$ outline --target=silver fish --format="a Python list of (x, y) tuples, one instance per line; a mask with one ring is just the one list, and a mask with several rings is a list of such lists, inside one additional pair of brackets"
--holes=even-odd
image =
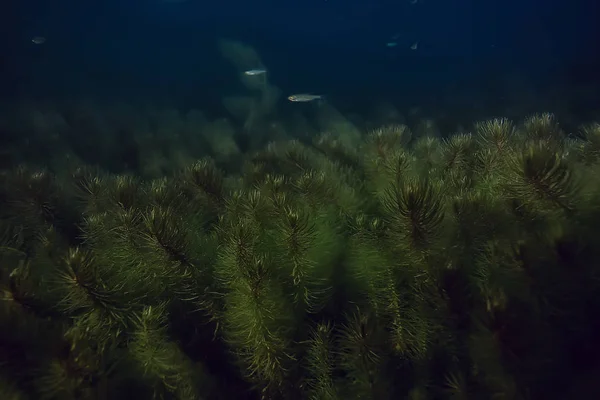
[(45, 37), (37, 36), (35, 37), (33, 37), (31, 41), (35, 44), (40, 45), (38, 44), (43, 44), (46, 40), (46, 38)]
[(244, 71), (244, 75), (251, 76), (255, 76), (259, 75), (266, 74), (266, 69), (262, 69), (258, 68), (260, 69), (252, 69)]
[(303, 94), (296, 94), (288, 96), (288, 100), (292, 102), (310, 102), (315, 100), (319, 100), (323, 99), (323, 95)]

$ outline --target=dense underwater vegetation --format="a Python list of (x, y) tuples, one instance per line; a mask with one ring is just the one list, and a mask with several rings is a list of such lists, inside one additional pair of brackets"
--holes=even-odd
[(277, 2), (166, 0), (81, 2), (26, 0), (0, 8), (0, 400), (240, 399), (291, 400), (475, 399), (552, 400), (600, 398), (600, 105), (599, 7), (591, 2), (372, 0)]
[(407, 125), (385, 125), (347, 142), (327, 133), (306, 144), (293, 140), (276, 142), (244, 157), (239, 173), (223, 173), (211, 158), (203, 158), (167, 177), (143, 180), (133, 175), (116, 175), (80, 166), (63, 175), (24, 166), (1, 173), (1, 242), (2, 340), (0, 347), (3, 398), (92, 399), (148, 398), (205, 399), (232, 398), (311, 399), (462, 398), (566, 398), (584, 374), (597, 367), (600, 241), (595, 233), (600, 220), (600, 125), (585, 126), (582, 138), (568, 138), (550, 114), (539, 114), (517, 125), (503, 118), (474, 124), (473, 133), (413, 138)]

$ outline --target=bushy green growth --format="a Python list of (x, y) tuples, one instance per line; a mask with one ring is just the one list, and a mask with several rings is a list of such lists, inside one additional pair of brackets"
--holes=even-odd
[(176, 399), (201, 399), (205, 396), (198, 394), (210, 392), (210, 378), (202, 368), (194, 368), (192, 363), (176, 344), (170, 340), (167, 334), (167, 323), (166, 306), (163, 304), (156, 307), (146, 307), (139, 315), (135, 322), (131, 340), (128, 344), (129, 354), (138, 369), (154, 388), (154, 395), (164, 397), (171, 393)]
[(599, 325), (594, 321), (600, 307), (600, 243), (595, 232), (600, 220), (600, 169), (597, 124), (585, 127), (583, 139), (567, 138), (550, 114), (541, 114), (516, 125), (504, 118), (475, 123), (473, 131), (444, 138), (424, 137), (414, 139), (406, 125), (388, 125), (367, 133), (363, 144), (356, 148), (332, 134), (323, 134), (308, 146), (296, 141), (269, 144), (263, 151), (244, 157), (239, 175), (223, 173), (211, 159), (199, 160), (172, 176), (145, 181), (131, 175), (116, 176), (85, 166), (64, 177), (23, 167), (0, 174), (0, 393), (2, 398), (81, 399), (161, 398), (166, 399), (393, 399), (566, 398), (578, 375), (597, 367)]
[(588, 164), (592, 164), (597, 162), (600, 157), (600, 123), (594, 123), (583, 127), (582, 130), (583, 136), (585, 140), (582, 144), (581, 152), (583, 156), (583, 160)]
[(334, 338), (333, 337), (333, 327), (327, 323), (320, 323), (314, 328), (311, 327), (306, 359), (306, 370), (308, 390), (308, 398), (316, 400), (319, 399), (334, 400), (340, 398), (339, 389), (334, 377), (336, 359)]

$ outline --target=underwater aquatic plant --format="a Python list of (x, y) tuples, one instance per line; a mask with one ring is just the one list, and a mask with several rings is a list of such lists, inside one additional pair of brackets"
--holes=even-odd
[(594, 123), (583, 127), (582, 129), (583, 137), (585, 140), (582, 151), (584, 155), (586, 163), (592, 163), (597, 161), (600, 157), (600, 123)]
[(596, 125), (585, 127), (587, 140), (567, 139), (552, 117), (544, 113), (517, 126), (505, 118), (476, 123), (473, 134), (460, 133), (443, 139), (426, 137), (409, 144), (410, 131), (404, 125), (387, 125), (369, 132), (356, 148), (341, 140), (341, 133), (323, 135), (312, 143), (276, 142), (230, 166), (204, 157), (170, 176), (146, 181), (133, 175), (111, 175), (85, 166), (60, 176), (23, 167), (0, 174), (0, 325), (0, 382), (7, 396), (45, 398), (125, 398), (134, 390), (143, 398), (262, 398), (266, 399), (451, 398), (558, 398), (583, 366), (569, 354), (597, 351), (598, 326), (590, 324), (599, 307), (599, 253), (594, 228), (600, 219)]
[(411, 140), (412, 134), (409, 128), (405, 125), (398, 124), (400, 125), (389, 125), (377, 128), (368, 134), (366, 142), (366, 147), (375, 153), (379, 157), (385, 159), (388, 154), (393, 151), (399, 149), (404, 148), (409, 142)]
[(549, 113), (545, 113), (541, 114), (537, 114), (526, 118), (523, 124), (523, 129), (527, 138), (537, 140), (557, 140), (559, 141), (564, 138), (564, 133), (555, 120), (554, 115)]
[(429, 247), (440, 232), (441, 224), (444, 218), (444, 209), (439, 185), (427, 180), (409, 179), (391, 187), (387, 190), (382, 202), (383, 211), (391, 233), (396, 243), (401, 244), (406, 244), (416, 249), (424, 249)]
[(168, 337), (166, 307), (164, 303), (154, 307), (146, 307), (136, 318), (132, 339), (128, 345), (132, 357), (144, 376), (161, 384), (154, 387), (154, 395), (158, 397), (165, 396), (161, 392), (172, 392), (176, 398), (187, 399), (196, 398), (200, 388), (204, 392), (208, 391), (208, 378), (200, 375), (198, 369), (194, 370), (192, 363), (178, 347), (176, 343), (171, 342)]
[(333, 328), (331, 324), (325, 323), (319, 323), (316, 328), (311, 328), (309, 343), (308, 341), (309, 348), (307, 352), (306, 371), (308, 376), (307, 381), (309, 388), (309, 399), (315, 399), (334, 400), (340, 398), (339, 391), (334, 380), (335, 364), (336, 360), (335, 353), (335, 346), (333, 338)]
[[(474, 137), (470, 134), (455, 134), (445, 141), (442, 153), (443, 162), (447, 170), (457, 170), (455, 169), (463, 170), (467, 169), (472, 160), (470, 156), (476, 149), (476, 145)], [(463, 171), (467, 173), (469, 171)]]
[(381, 346), (383, 333), (375, 318), (371, 314), (362, 311), (358, 308), (348, 315), (339, 333), (340, 351), (340, 366), (347, 372), (348, 386), (344, 392), (344, 397), (353, 396), (357, 398), (380, 398), (389, 392), (387, 377), (379, 367), (384, 364), (385, 353)]
[(505, 118), (500, 119), (496, 119), (475, 123), (475, 129), (483, 146), (490, 147), (499, 152), (509, 149), (512, 144), (513, 146), (516, 133), (516, 129), (512, 121)]
[(510, 194), (521, 201), (533, 206), (544, 207), (554, 207), (569, 211), (574, 210), (578, 189), (575, 175), (570, 165), (562, 158), (562, 154), (557, 152), (553, 146), (549, 146), (544, 142), (528, 144), (519, 154), (510, 157), (510, 171), (506, 177), (507, 187)]

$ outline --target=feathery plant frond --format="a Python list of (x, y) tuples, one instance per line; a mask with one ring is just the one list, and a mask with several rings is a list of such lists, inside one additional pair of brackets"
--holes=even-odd
[(408, 176), (411, 165), (413, 160), (408, 152), (400, 150), (395, 152), (388, 158), (384, 164), (384, 169), (389, 177), (389, 181), (391, 181), (398, 184), (404, 179)]
[(307, 250), (314, 237), (315, 230), (314, 225), (310, 220), (310, 217), (307, 213), (300, 209), (293, 209), (290, 207), (286, 207), (281, 214), (282, 219), (280, 227), (285, 234), (283, 238), (291, 253), (292, 257), (299, 256)]
[[(104, 238), (109, 240), (110, 245), (115, 246), (114, 251), (110, 256), (118, 257), (120, 262), (126, 261), (125, 258), (131, 258), (132, 252), (140, 250), (139, 231), (142, 225), (143, 216), (138, 208), (126, 210), (119, 210), (112, 215), (108, 216), (108, 220), (102, 221), (102, 218), (96, 220), (91, 218), (88, 222), (98, 222), (102, 225), (102, 222), (108, 223), (109, 231), (104, 234), (108, 234)], [(124, 250), (119, 253), (120, 249)], [(97, 228), (92, 230), (97, 231)]]
[(349, 251), (346, 262), (350, 281), (346, 283), (350, 291), (355, 293), (353, 297), (360, 299), (359, 304), (364, 307), (369, 307), (377, 318), (385, 317), (391, 308), (390, 301), (395, 299), (396, 294), (395, 287), (395, 282), (390, 280), (391, 276), (390, 271), (394, 264), (392, 256), (386, 248), (381, 245), (384, 234), (383, 222), (378, 219), (369, 220), (364, 216), (358, 216), (350, 223), (354, 231), (348, 242)]
[(306, 213), (299, 209), (295, 210), (287, 206), (280, 216), (279, 231), (281, 232), (286, 254), (286, 258), (291, 264), (291, 276), (293, 284), (297, 291), (295, 295), (295, 302), (301, 301), (307, 304), (311, 302), (309, 297), (307, 281), (310, 272), (312, 260), (306, 260), (306, 254), (310, 248), (314, 243), (316, 230), (314, 225), (310, 220), (310, 216)]
[(233, 281), (246, 278), (248, 270), (252, 268), (253, 259), (256, 251), (257, 241), (260, 239), (258, 227), (250, 221), (242, 219), (235, 222), (231, 222), (226, 226), (220, 226), (223, 243), (219, 253), (219, 267), (217, 271), (218, 277), (224, 285), (230, 285)]
[(502, 152), (510, 148), (516, 133), (515, 125), (509, 120), (505, 118), (496, 119), (475, 123), (475, 129), (478, 135), (479, 140), (483, 146), (498, 152)]
[(288, 369), (293, 358), (289, 350), (291, 342), (291, 333), (293, 329), (292, 310), (281, 287), (274, 278), (272, 261), (264, 256), (253, 256), (240, 273), (241, 277), (230, 281), (225, 298), (226, 309), (223, 315), (225, 338), (231, 345), (242, 363), (249, 378), (267, 387), (279, 387), (283, 382)]
[(438, 235), (444, 218), (444, 208), (439, 186), (427, 180), (413, 179), (408, 179), (398, 185), (394, 185), (386, 191), (382, 204), (385, 218), (394, 237), (401, 241), (407, 241), (410, 246), (419, 249), (426, 249)]
[(441, 183), (443, 188), (442, 190), (446, 195), (450, 196), (455, 195), (455, 196), (468, 191), (473, 190), (477, 183), (477, 177), (473, 175), (473, 170), (469, 168), (469, 172), (461, 171), (454, 169), (449, 171)]
[(278, 223), (274, 233), (279, 238), (282, 257), (281, 264), (286, 276), (290, 278), (292, 287), (294, 303), (306, 307), (307, 311), (314, 312), (324, 306), (331, 289), (331, 275), (334, 268), (335, 260), (339, 255), (340, 248), (336, 230), (333, 226), (335, 222), (325, 211), (310, 211), (307, 207), (288, 207), (283, 208), (277, 217)]
[(506, 216), (508, 210), (502, 197), (493, 195), (487, 191), (479, 190), (465, 190), (460, 192), (452, 199), (451, 204), (455, 221), (456, 234), (460, 237), (459, 243), (463, 243), (468, 246), (475, 246), (471, 249), (476, 249), (479, 245), (483, 243), (488, 239), (498, 234), (510, 232), (510, 225), (513, 221)]
[(537, 201), (544, 201), (552, 207), (570, 211), (574, 209), (578, 190), (578, 186), (572, 169), (556, 150), (542, 142), (529, 144), (521, 153), (511, 158), (510, 173), (507, 178), (508, 189), (511, 194), (531, 205)]
[(126, 328), (132, 312), (132, 304), (125, 304), (126, 297), (122, 296), (123, 288), (117, 285), (111, 286), (103, 277), (93, 259), (92, 255), (80, 249), (71, 249), (65, 258), (62, 266), (58, 268), (53, 277), (55, 294), (59, 299), (56, 305), (57, 309), (74, 320), (74, 325), (69, 331), (68, 335), (77, 341), (87, 337), (97, 342), (102, 349), (114, 342)]
[(507, 159), (510, 155), (506, 155), (491, 148), (483, 148), (475, 154), (474, 169), (476, 179), (478, 180), (479, 186), (485, 188), (491, 192), (497, 187), (502, 176), (503, 171), (507, 168)]
[(560, 142), (564, 137), (564, 133), (555, 120), (554, 115), (549, 113), (545, 113), (541, 114), (537, 114), (529, 117), (524, 121), (523, 126), (526, 136), (531, 139), (535, 140), (552, 141), (556, 141)]
[(347, 358), (347, 363), (351, 358), (353, 363), (358, 363), (351, 366), (370, 369), (378, 364), (381, 360), (381, 355), (378, 348), (378, 334), (374, 319), (367, 313), (357, 309), (352, 314), (347, 317), (347, 322), (342, 326), (339, 339), (341, 343), (343, 355)]
[(456, 134), (445, 140), (442, 150), (443, 165), (444, 163), (446, 170), (457, 170), (462, 171), (467, 167), (471, 160), (471, 154), (475, 152), (476, 146), (476, 142), (471, 134)]
[(504, 310), (508, 301), (515, 298), (525, 301), (530, 299), (529, 280), (516, 256), (510, 243), (495, 240), (489, 242), (484, 246), (482, 251), (476, 258), (469, 278), (474, 287), (474, 294), (485, 305), (486, 311), (492, 313), (498, 310)]
[(288, 351), (290, 340), (292, 309), (282, 288), (276, 278), (277, 274), (273, 258), (269, 254), (274, 245), (257, 223), (250, 218), (237, 218), (234, 220), (224, 221), (219, 225), (223, 244), (220, 249), (215, 273), (224, 291), (225, 309), (223, 313), (224, 332), (225, 338), (232, 346), (233, 350), (245, 368), (245, 372), (250, 379), (260, 384), (265, 388), (276, 388), (283, 383), (288, 364), (292, 359)]
[(320, 151), (333, 161), (338, 163), (343, 166), (356, 170), (358, 169), (360, 157), (355, 150), (351, 149), (344, 144), (332, 134), (328, 133), (324, 133), (313, 139), (313, 145)]
[(365, 199), (362, 192), (364, 184), (362, 171), (358, 171), (348, 167), (343, 167), (327, 159), (323, 158), (322, 162), (318, 167), (324, 174), (325, 183), (328, 187), (329, 193), (327, 205), (338, 209), (341, 214), (349, 215), (354, 213), (365, 205)]
[(180, 182), (175, 182), (171, 179), (165, 177), (152, 180), (147, 186), (147, 193), (152, 198), (151, 204), (169, 208), (170, 207), (179, 209), (181, 208), (185, 208), (184, 198), (181, 192), (182, 190)]
[(277, 174), (283, 174), (292, 178), (312, 168), (314, 155), (306, 147), (296, 140), (282, 142), (272, 142), (268, 144), (265, 150), (254, 153), (251, 157), (246, 169), (254, 175)]
[(583, 151), (586, 162), (591, 163), (597, 162), (600, 158), (600, 123), (595, 123), (586, 125), (582, 129), (583, 136), (585, 141), (583, 147)]
[(426, 359), (431, 346), (434, 327), (426, 310), (417, 296), (403, 296), (412, 299), (410, 304), (402, 299), (397, 299), (397, 309), (393, 313), (391, 325), (390, 340), (394, 352), (412, 361), (417, 361)]
[(99, 277), (95, 266), (93, 263), (92, 255), (78, 248), (69, 251), (64, 260), (62, 265), (56, 270), (56, 290), (61, 293), (61, 299), (56, 306), (65, 314), (74, 316), (81, 312), (84, 312), (94, 308), (97, 302), (102, 307), (105, 297), (97, 287), (97, 281)]
[(372, 151), (378, 158), (385, 159), (387, 158), (389, 154), (393, 154), (397, 150), (403, 149), (407, 145), (413, 135), (407, 125), (399, 124), (397, 125), (388, 125), (380, 127), (368, 133), (366, 144), (368, 151)]
[[(278, 221), (274, 218), (284, 214), (285, 210), (291, 207), (297, 206), (297, 199), (285, 192), (271, 192), (268, 199), (270, 208), (270, 216), (273, 217), (273, 222)], [(270, 227), (276, 227), (275, 223), (267, 225)]]
[(58, 398), (73, 399), (83, 399), (94, 398), (98, 393), (98, 382), (106, 377), (107, 368), (111, 363), (106, 363), (107, 358), (93, 343), (87, 342), (77, 343), (68, 341), (66, 336), (67, 343), (54, 343), (55, 347), (69, 345), (52, 355), (38, 370), (34, 379), (38, 390), (38, 395), (42, 398), (54, 399)]
[(255, 186), (269, 173), (267, 163), (260, 160), (255, 160), (251, 159), (249, 160), (245, 160), (242, 167), (242, 180), (244, 188), (250, 188)]
[(153, 252), (164, 253), (167, 261), (180, 263), (185, 269), (191, 263), (186, 253), (186, 235), (183, 218), (176, 214), (172, 208), (163, 208), (159, 206), (155, 206), (146, 211), (142, 216), (142, 221), (144, 229), (141, 235), (148, 250)]
[(53, 175), (46, 170), (32, 171), (27, 170), (24, 166), (16, 170), (12, 183), (16, 194), (14, 205), (19, 206), (16, 211), (31, 215), (38, 215), (46, 222), (51, 222), (55, 216), (59, 189)]
[(107, 187), (108, 187), (106, 178), (102, 176), (99, 169), (78, 168), (72, 175), (75, 198), (79, 201), (86, 215), (105, 211), (106, 205)]
[(366, 176), (365, 185), (367, 190), (375, 195), (374, 197), (378, 198), (382, 196), (383, 192), (390, 182), (398, 184), (403, 180), (413, 175), (413, 159), (409, 152), (403, 149), (397, 149), (385, 154), (387, 158), (371, 157), (367, 156), (364, 160), (364, 167), (366, 171)]
[(8, 281), (2, 295), (2, 299), (5, 303), (6, 308), (4, 311), (8, 314), (17, 315), (14, 311), (24, 311), (39, 316), (46, 316), (51, 313), (49, 311), (50, 305), (40, 299), (40, 287), (39, 280), (32, 276), (32, 260), (21, 259), (17, 261), (15, 266), (8, 276)]
[(143, 249), (144, 259), (143, 263), (148, 266), (148, 270), (154, 270), (155, 277), (161, 277), (160, 281), (156, 280), (155, 285), (162, 285), (166, 287), (180, 299), (196, 299), (200, 291), (195, 278), (199, 276), (199, 269), (193, 253), (196, 249), (192, 248), (186, 227), (186, 222), (171, 208), (166, 208), (155, 206), (145, 212), (142, 217), (143, 226), (140, 230), (141, 242)]
[(196, 162), (184, 170), (182, 177), (182, 189), (187, 190), (192, 199), (196, 199), (200, 196), (206, 196), (214, 204), (222, 204), (224, 196), (224, 185), (222, 172), (218, 170), (214, 163), (215, 162), (207, 158)]
[[(231, 194), (225, 204), (226, 213), (222, 217), (223, 223), (236, 225), (237, 221), (244, 220), (248, 224), (252, 224), (257, 228), (265, 226), (269, 226), (272, 224), (273, 204), (268, 201), (281, 196), (271, 194), (270, 198), (262, 194), (267, 190), (253, 189), (246, 191), (237, 191)], [(285, 198), (285, 193), (281, 195)]]
[(579, 138), (573, 137), (568, 137), (562, 140), (562, 152), (561, 157), (569, 163), (574, 164), (584, 163), (582, 164), (587, 165), (593, 160), (595, 156), (589, 157), (594, 153), (589, 153), (586, 147), (587, 142)]
[(125, 210), (131, 210), (143, 204), (142, 200), (144, 197), (140, 182), (135, 177), (127, 175), (118, 175), (109, 180), (108, 191), (109, 198), (114, 205), (116, 205)]
[(259, 183), (254, 189), (259, 190), (272, 197), (275, 194), (285, 194), (292, 188), (291, 184), (291, 180), (286, 175), (278, 174), (267, 174)]
[[(28, 255), (22, 250), (24, 243), (24, 229), (22, 225), (11, 224), (4, 221), (0, 221), (0, 261), (5, 256), (10, 254), (23, 256), (23, 257)], [(4, 265), (0, 266), (1, 271)]]
[(418, 162), (416, 165), (419, 175), (423, 178), (427, 178), (433, 175), (441, 173), (440, 168), (442, 165), (442, 143), (440, 139), (436, 137), (425, 136), (419, 138), (413, 143), (412, 150), (414, 156)]
[(279, 165), (278, 173), (282, 173), (290, 177), (294, 177), (298, 175), (306, 172), (312, 169), (314, 162), (314, 156), (311, 151), (295, 139), (284, 144), (276, 153), (281, 153)]
[(93, 246), (96, 263), (102, 270), (104, 279), (109, 279), (112, 284), (122, 288), (123, 294), (127, 294), (128, 302), (134, 301), (139, 302), (143, 298), (152, 302), (164, 294), (173, 275), (173, 270), (165, 267), (165, 263), (169, 260), (163, 249), (157, 249), (156, 242), (148, 232), (147, 224), (152, 221), (138, 209), (127, 210), (117, 209), (117, 212), (92, 215), (86, 218), (84, 228), (86, 245)]
[(334, 380), (335, 358), (335, 351), (333, 337), (333, 329), (331, 323), (319, 323), (315, 328), (311, 328), (306, 361), (306, 367), (308, 375), (309, 397), (312, 400), (334, 400), (340, 398)]
[(82, 225), (83, 227), (82, 237), (84, 245), (91, 246), (100, 245), (106, 241), (108, 231), (114, 226), (110, 223), (114, 221), (109, 215), (107, 211), (103, 213), (95, 213), (84, 217)]
[(363, 239), (368, 240), (376, 240), (384, 237), (386, 225), (382, 219), (378, 217), (370, 217), (363, 213), (359, 213), (352, 216), (347, 222), (349, 233), (359, 241)]
[[(155, 395), (159, 395), (164, 390), (174, 394), (178, 398), (199, 398), (194, 373), (191, 362), (174, 342), (170, 341), (167, 335), (167, 318), (166, 305), (162, 304), (154, 307), (146, 307), (136, 319), (133, 337), (128, 346), (132, 357), (147, 378), (161, 385), (155, 385)], [(186, 397), (194, 393), (195, 397)]]
[(65, 399), (87, 398), (86, 394), (89, 396), (90, 393), (85, 393), (85, 377), (73, 372), (67, 362), (59, 359), (52, 359), (45, 367), (42, 371), (39, 371), (35, 382), (38, 392), (36, 397), (42, 400)]
[[(15, 301), (39, 316), (50, 315), (54, 316), (58, 314), (53, 307), (56, 300), (49, 292), (52, 288), (47, 279), (55, 270), (55, 266), (63, 261), (64, 254), (68, 249), (68, 245), (63, 238), (52, 226), (48, 226), (44, 232), (40, 232), (37, 241), (37, 246), (32, 254), (12, 253), (12, 261), (9, 265), (13, 268), (9, 276), (9, 280), (12, 297)], [(5, 263), (10, 259), (4, 258)]]
[(251, 154), (248, 158), (245, 168), (245, 171), (250, 172), (253, 177), (259, 179), (267, 174), (282, 173), (282, 170), (279, 164), (281, 160), (279, 156), (276, 152), (277, 148), (275, 145), (271, 144), (270, 146)]
[(459, 371), (457, 372), (452, 372), (447, 374), (445, 378), (445, 384), (446, 388), (445, 391), (448, 395), (451, 400), (470, 400), (472, 397), (464, 374)]
[(0, 211), (0, 215), (5, 223), (15, 227), (19, 227), (23, 241), (20, 250), (30, 255), (39, 247), (40, 241), (49, 225), (55, 227), (66, 227), (63, 223), (63, 216), (65, 210), (61, 187), (52, 174), (45, 170), (31, 170), (23, 166), (11, 172), (1, 176), (0, 199), (3, 203)]
[(386, 389), (385, 378), (379, 369), (384, 361), (383, 353), (379, 346), (382, 341), (381, 333), (375, 319), (367, 313), (358, 309), (347, 317), (347, 322), (343, 324), (339, 333), (340, 353), (341, 365), (349, 379), (346, 395), (352, 394), (356, 398), (375, 399), (384, 394)]
[(330, 186), (328, 185), (326, 175), (324, 172), (318, 172), (314, 170), (309, 170), (297, 178), (293, 183), (294, 190), (301, 194), (302, 200), (314, 207), (319, 205), (330, 204), (331, 198), (333, 192)]

